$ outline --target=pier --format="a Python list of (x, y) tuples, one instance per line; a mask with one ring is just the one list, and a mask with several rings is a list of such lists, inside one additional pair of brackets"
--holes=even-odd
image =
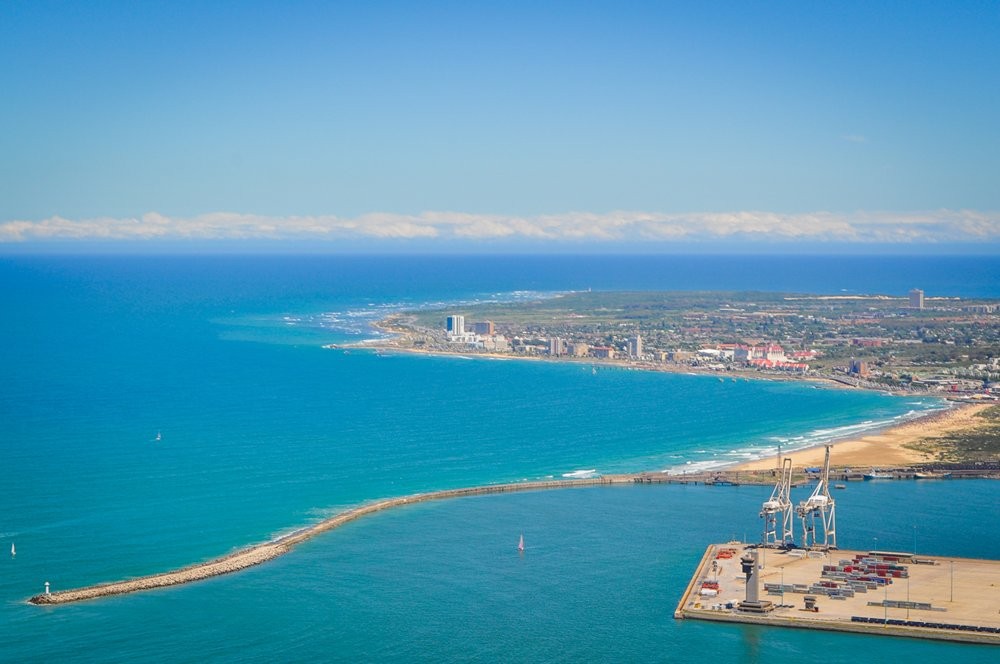
[(864, 633), (1000, 645), (1000, 561), (940, 557), (898, 552), (757, 548), (757, 559), (760, 594), (766, 611), (742, 603), (747, 594), (747, 583), (740, 559), (753, 549), (740, 542), (709, 545), (673, 614), (675, 618)]
[(768, 472), (741, 473), (717, 471), (686, 474), (649, 473), (602, 475), (589, 478), (549, 480), (488, 485), (438, 491), (380, 500), (349, 509), (323, 521), (270, 541), (251, 546), (220, 557), (171, 571), (114, 582), (39, 594), (28, 599), (31, 604), (46, 605), (64, 604), (184, 584), (235, 572), (264, 563), (290, 551), (299, 544), (316, 536), (368, 515), (389, 509), (427, 501), (512, 492), (629, 484), (696, 484), (726, 486), (741, 484), (769, 485), (773, 480)]
[[(35, 595), (28, 600), (31, 604), (44, 605), (63, 604), (184, 584), (235, 572), (258, 565), (283, 555), (305, 541), (367, 515), (394, 508), (426, 501), (511, 492), (631, 484), (692, 484), (724, 487), (746, 485), (772, 486), (776, 472), (768, 470), (746, 471), (716, 470), (683, 474), (658, 472), (604, 475), (587, 478), (546, 480), (478, 486), (438, 491), (380, 500), (349, 509), (334, 516), (281, 537), (236, 551), (226, 555), (171, 571), (119, 581)], [(988, 471), (970, 472), (970, 476), (996, 476), (996, 471), (991, 467)], [(802, 474), (793, 480), (792, 486), (798, 486), (812, 479)], [(907, 477), (906, 472), (900, 472), (899, 479)], [(839, 477), (834, 471), (830, 478)]]
[(168, 572), (55, 592), (47, 592), (31, 597), (28, 602), (38, 605), (53, 605), (70, 603), (184, 584), (235, 572), (267, 562), (290, 551), (298, 545), (321, 534), (368, 515), (394, 508), (427, 501), (511, 492), (636, 483), (636, 475), (609, 475), (589, 478), (498, 484), (438, 491), (380, 500), (349, 509), (325, 520), (276, 539), (249, 547), (223, 556)]

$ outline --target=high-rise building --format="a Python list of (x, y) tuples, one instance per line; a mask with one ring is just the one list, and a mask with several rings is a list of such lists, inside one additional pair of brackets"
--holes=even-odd
[(641, 336), (637, 334), (635, 338), (628, 341), (628, 351), (631, 358), (637, 359), (641, 357), (643, 350)]
[(912, 289), (909, 293), (909, 307), (915, 309), (924, 310), (924, 294), (923, 290), (917, 289)]
[(549, 354), (553, 356), (560, 356), (566, 354), (566, 346), (564, 340), (558, 337), (550, 338), (549, 349)]
[(460, 315), (452, 315), (447, 317), (446, 322), (446, 330), (448, 334), (459, 336), (465, 334), (464, 323), (464, 316)]
[(493, 321), (486, 321), (484, 322), (476, 322), (471, 324), (471, 331), (476, 334), (491, 336), (495, 334), (495, 327)]

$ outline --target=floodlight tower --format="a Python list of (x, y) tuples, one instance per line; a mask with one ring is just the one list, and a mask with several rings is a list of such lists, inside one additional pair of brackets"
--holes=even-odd
[[(813, 492), (806, 501), (800, 502), (796, 510), (802, 521), (803, 533), (803, 546), (827, 549), (836, 549), (835, 502), (829, 491), (830, 458), (831, 446), (827, 445), (823, 470), (820, 478)], [(817, 526), (822, 527), (822, 538), (818, 537)]]
[[(763, 546), (778, 546), (793, 541), (793, 508), (790, 498), (792, 467), (792, 462), (790, 458), (785, 458), (781, 470), (781, 475), (773, 490), (770, 498), (763, 503), (760, 515), (764, 520)], [(779, 533), (779, 514), (781, 523)]]

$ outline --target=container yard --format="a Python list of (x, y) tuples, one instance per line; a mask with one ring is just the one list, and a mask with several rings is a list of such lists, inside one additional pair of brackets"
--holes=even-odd
[[(907, 552), (839, 550), (837, 546), (836, 502), (830, 492), (830, 446), (826, 448), (825, 463), (809, 498), (794, 506), (790, 498), (792, 466), (785, 458), (770, 498), (762, 504), (759, 515), (764, 524), (759, 545), (736, 542), (709, 545), (675, 612), (674, 617), (856, 632), (996, 644), (1000, 646), (1000, 561), (934, 557)], [(802, 546), (796, 546), (796, 517), (800, 522), (798, 533)]]
[(709, 545), (675, 612), (675, 618), (723, 621), (996, 644), (1000, 646), (1000, 561), (936, 557), (897, 552), (765, 548), (735, 542)]

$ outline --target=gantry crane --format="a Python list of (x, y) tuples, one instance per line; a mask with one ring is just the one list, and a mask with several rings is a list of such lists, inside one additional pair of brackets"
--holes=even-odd
[[(799, 503), (796, 511), (802, 521), (803, 533), (803, 546), (809, 548), (836, 549), (835, 502), (829, 492), (830, 458), (831, 446), (827, 444), (823, 470), (815, 489), (807, 500)], [(822, 533), (817, 532), (817, 528), (821, 529)]]
[(792, 460), (786, 457), (783, 463), (779, 480), (775, 486), (770, 498), (763, 503), (760, 515), (764, 520), (763, 546), (780, 546), (793, 541), (793, 507), (790, 498), (792, 467)]

